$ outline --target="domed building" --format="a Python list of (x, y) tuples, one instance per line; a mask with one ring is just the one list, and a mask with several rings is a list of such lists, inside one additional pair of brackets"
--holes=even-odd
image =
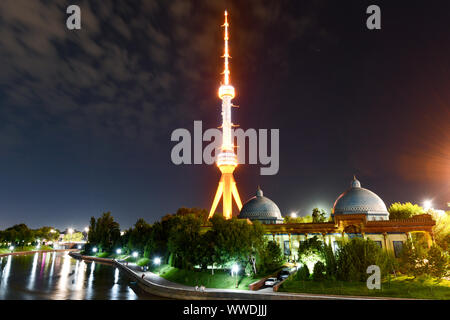
[(385, 204), (381, 198), (373, 192), (367, 189), (361, 187), (361, 183), (354, 177), (350, 187), (336, 199), (332, 211), (332, 216), (351, 214), (364, 214), (367, 216), (367, 220), (389, 220), (389, 214)]
[(424, 233), (430, 247), (433, 241), (433, 228), (435, 222), (430, 215), (425, 214), (402, 220), (389, 220), (389, 214), (385, 204), (381, 198), (373, 192), (361, 187), (361, 183), (354, 177), (349, 188), (336, 199), (333, 206), (330, 220), (325, 222), (299, 223), (281, 223), (281, 216), (277, 207), (273, 202), (262, 196), (262, 191), (258, 190), (257, 196), (249, 200), (242, 209), (239, 217), (244, 217), (253, 220), (263, 220), (265, 216), (280, 217), (278, 223), (268, 222), (264, 225), (266, 235), (269, 239), (277, 242), (288, 260), (298, 260), (297, 253), (301, 242), (315, 236), (320, 240), (332, 246), (333, 250), (337, 250), (341, 242), (357, 237), (372, 240), (383, 249), (392, 251), (397, 258), (405, 242), (414, 231)]
[(262, 191), (259, 186), (256, 192), (256, 196), (248, 200), (243, 206), (238, 217), (240, 219), (248, 219), (251, 221), (257, 220), (264, 224), (278, 224), (283, 223), (284, 219), (282, 218), (281, 213), (277, 205), (270, 199), (264, 196)]

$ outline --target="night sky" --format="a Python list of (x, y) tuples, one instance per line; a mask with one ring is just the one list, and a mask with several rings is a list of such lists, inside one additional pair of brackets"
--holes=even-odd
[[(0, 0), (0, 230), (22, 221), (34, 228), (46, 225), (83, 228), (91, 217), (109, 210), (124, 229), (141, 217), (152, 222), (182, 206), (210, 208), (220, 175), (215, 165), (172, 165), (170, 134), (177, 128), (186, 128), (193, 132), (193, 120), (202, 120), (205, 128), (217, 127), (221, 124), (220, 101), (217, 95), (222, 67), (223, 10), (228, 9), (230, 21), (231, 80), (237, 92), (233, 120), (243, 128), (280, 129), (280, 170), (276, 176), (260, 176), (260, 165), (241, 165), (234, 171), (241, 197), (244, 201), (254, 195), (257, 185), (280, 207), (284, 216), (295, 210), (304, 216), (317, 206), (329, 211), (338, 195), (347, 189), (354, 173), (363, 186), (377, 193), (388, 206), (395, 201), (421, 203), (426, 199), (433, 199), (434, 208), (445, 209), (450, 196), (450, 7), (447, 1), (242, 1), (108, 1), (76, 1)], [(69, 31), (66, 27), (66, 7), (75, 3), (81, 7), (82, 30)], [(374, 3), (381, 7), (382, 29), (371, 31), (366, 28), (366, 7)]]

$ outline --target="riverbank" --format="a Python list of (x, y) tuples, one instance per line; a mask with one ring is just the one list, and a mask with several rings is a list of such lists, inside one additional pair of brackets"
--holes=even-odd
[(15, 256), (21, 255), (25, 255), (37, 253), (52, 252), (64, 252), (68, 251), (70, 252), (74, 251), (78, 251), (78, 249), (47, 249), (43, 250), (39, 250), (21, 251), (5, 253), (0, 254), (0, 257), (5, 257), (10, 255)]
[[(180, 284), (169, 281), (149, 271), (145, 272), (141, 271), (141, 268), (133, 264), (120, 263), (116, 260), (107, 259), (125, 273), (138, 284), (141, 289), (150, 294), (170, 299), (191, 300), (383, 300), (392, 298), (380, 297), (348, 296), (332, 295), (310, 294), (295, 293), (275, 292), (269, 288), (257, 291), (242, 290), (236, 289), (223, 289), (207, 288), (203, 291), (198, 291), (193, 287)], [(71, 252), (69, 255), (76, 259), (81, 259), (91, 261), (104, 262), (104, 258), (93, 257)]]

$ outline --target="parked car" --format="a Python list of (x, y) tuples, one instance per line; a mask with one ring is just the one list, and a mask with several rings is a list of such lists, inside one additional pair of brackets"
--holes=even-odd
[(267, 279), (266, 278), (265, 285), (268, 286), (273, 286), (279, 281), (276, 278), (272, 277)]
[(279, 274), (278, 276), (280, 280), (283, 280), (289, 277), (290, 273), (288, 270), (282, 270)]

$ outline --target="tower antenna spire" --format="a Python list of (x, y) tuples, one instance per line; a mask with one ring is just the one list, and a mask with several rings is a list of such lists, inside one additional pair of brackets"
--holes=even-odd
[(229, 54), (228, 39), (229, 41), (228, 28), (229, 27), (228, 20), (228, 14), (226, 10), (225, 10), (224, 14), (225, 20), (224, 24), (221, 26), (224, 27), (224, 56), (223, 54), (224, 62), (224, 72), (223, 70), (224, 78), (224, 85), (229, 85), (230, 81), (229, 60), (230, 57)]

